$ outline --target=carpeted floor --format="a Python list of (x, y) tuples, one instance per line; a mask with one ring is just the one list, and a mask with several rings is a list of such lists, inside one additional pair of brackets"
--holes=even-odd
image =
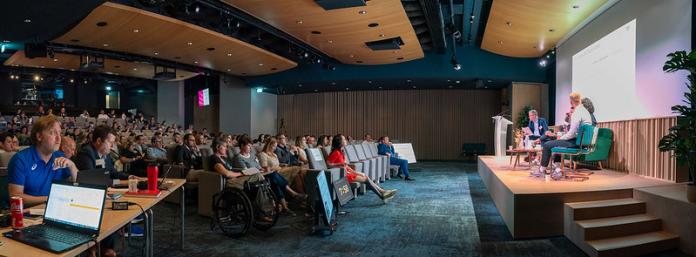
[[(283, 216), (275, 227), (266, 232), (253, 230), (246, 236), (239, 239), (231, 239), (218, 232), (210, 232), (209, 219), (196, 215), (195, 203), (187, 203), (186, 230), (186, 248), (182, 251), (179, 247), (178, 205), (163, 203), (155, 207), (155, 256), (379, 256), (587, 256), (565, 238), (559, 237), (530, 240), (513, 240), (481, 180), (476, 171), (476, 164), (449, 162), (426, 162), (415, 165), (421, 172), (414, 173), (415, 182), (392, 179), (381, 185), (387, 188), (399, 189), (397, 196), (386, 205), (370, 192), (360, 196), (342, 209), (350, 213), (340, 217), (337, 231), (331, 236), (309, 235), (310, 225), (301, 214), (296, 217)], [(133, 238), (123, 256), (140, 256), (142, 240)], [(686, 256), (677, 251), (670, 251), (653, 256)]]

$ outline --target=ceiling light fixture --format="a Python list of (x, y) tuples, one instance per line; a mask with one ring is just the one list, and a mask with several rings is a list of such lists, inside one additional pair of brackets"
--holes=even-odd
[(31, 19), (26, 19), (25, 18), (24, 23), (31, 23)]
[(135, 33), (139, 33), (141, 31), (138, 29), (133, 29), (134, 34)]
[(361, 10), (357, 13), (361, 14), (365, 14), (368, 12), (364, 10)]
[(194, 43), (191, 42), (187, 42), (187, 45), (190, 46)]

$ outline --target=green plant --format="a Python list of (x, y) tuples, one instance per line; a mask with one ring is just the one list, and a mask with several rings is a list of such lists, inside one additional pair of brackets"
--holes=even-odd
[(677, 124), (669, 129), (669, 133), (661, 138), (659, 145), (660, 151), (673, 151), (678, 163), (688, 165), (692, 180), (696, 180), (696, 50), (689, 53), (685, 51), (678, 51), (667, 55), (668, 59), (663, 67), (664, 72), (689, 71), (686, 84), (688, 89), (684, 94), (685, 99), (683, 100), (684, 104), (672, 106), (672, 112), (679, 114), (677, 120)]
[(531, 109), (532, 111), (532, 106), (526, 105), (528, 106), (524, 106), (520, 112), (519, 112), (516, 124), (517, 124), (516, 127), (518, 128), (522, 128), (527, 127), (529, 123), (529, 119), (528, 114)]

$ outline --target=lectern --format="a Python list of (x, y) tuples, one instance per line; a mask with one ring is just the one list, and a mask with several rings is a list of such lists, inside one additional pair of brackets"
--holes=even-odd
[(494, 136), (495, 154), (496, 157), (500, 157), (505, 156), (506, 140), (507, 129), (508, 125), (512, 125), (514, 123), (502, 116), (495, 116), (491, 118), (495, 121), (495, 134)]

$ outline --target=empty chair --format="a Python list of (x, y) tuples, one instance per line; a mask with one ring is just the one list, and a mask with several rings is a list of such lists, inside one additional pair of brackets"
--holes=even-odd
[[(371, 142), (370, 143), (366, 143), (368, 149), (372, 155), (380, 158), (384, 161), (382, 163), (384, 171), (385, 171), (384, 175), (385, 179), (390, 179), (391, 177), (391, 168), (390, 161), (388, 156), (380, 155), (379, 156), (377, 145), (377, 143)], [(398, 172), (398, 168), (397, 166), (397, 170)]]
[(385, 156), (381, 156), (371, 150), (371, 144), (367, 142), (366, 142), (359, 144), (362, 148), (365, 153), (365, 155), (369, 158), (377, 160), (378, 180), (382, 182), (386, 180), (389, 167), (386, 165), (389, 161)]
[(369, 176), (371, 180), (377, 183), (379, 183), (381, 179), (381, 173), (380, 175), (381, 170), (379, 161), (377, 158), (372, 158), (366, 154), (365, 150), (362, 145), (363, 144), (355, 144), (357, 145), (353, 145), (360, 160), (365, 160), (370, 162), (370, 165), (371, 173)]

